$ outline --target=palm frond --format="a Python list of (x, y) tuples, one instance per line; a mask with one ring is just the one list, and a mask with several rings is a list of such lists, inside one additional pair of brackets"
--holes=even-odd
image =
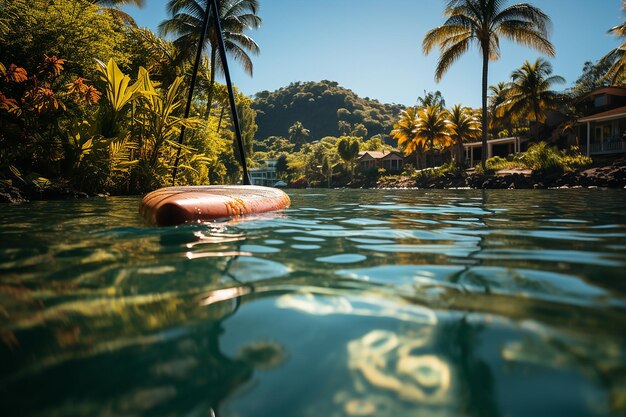
[(452, 65), (455, 62), (469, 49), (470, 45), (470, 39), (466, 39), (453, 45), (444, 51), (442, 53), (437, 66), (435, 74), (435, 80), (440, 81), (445, 73)]

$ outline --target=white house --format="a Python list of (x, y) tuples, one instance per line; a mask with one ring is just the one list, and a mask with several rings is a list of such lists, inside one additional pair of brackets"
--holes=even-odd
[(252, 185), (270, 186), (274, 186), (279, 180), (277, 176), (276, 167), (277, 160), (265, 160), (260, 162), (264, 164), (262, 167), (250, 169), (249, 172), (250, 180)]
[(360, 152), (358, 160), (359, 166), (362, 170), (367, 170), (376, 168), (383, 168), (388, 171), (395, 172), (402, 171), (404, 163), (404, 157), (400, 152), (394, 151), (388, 152), (367, 151), (363, 152)]

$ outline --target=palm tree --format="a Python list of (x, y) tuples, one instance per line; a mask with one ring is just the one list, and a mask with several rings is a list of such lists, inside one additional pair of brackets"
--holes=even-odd
[(310, 135), (310, 130), (305, 128), (303, 124), (299, 121), (296, 121), (288, 130), (288, 135), (291, 143), (295, 144), (297, 149), (298, 149), (305, 143), (307, 139)]
[[(611, 65), (605, 76), (614, 84), (621, 82), (626, 75), (626, 21), (620, 25), (614, 27), (609, 30), (609, 33), (617, 37), (623, 41), (620, 46), (612, 50), (600, 60), (600, 65), (610, 63)], [(622, 10), (626, 12), (626, 0), (622, 0)]]
[(480, 122), (472, 113), (471, 109), (457, 104), (452, 107), (449, 112), (449, 125), (450, 137), (454, 143), (456, 150), (456, 162), (460, 167), (464, 165), (463, 156), (463, 142), (478, 138), (481, 132), (480, 127)]
[(422, 142), (418, 141), (415, 134), (416, 129), (419, 122), (417, 114), (418, 112), (416, 107), (410, 107), (409, 109), (403, 110), (398, 121), (394, 124), (394, 128), (391, 132), (391, 136), (398, 141), (398, 145), (403, 149), (405, 155), (408, 156), (414, 153), (416, 158), (416, 169), (420, 169), (423, 165), (419, 163), (424, 151), (424, 147)]
[(509, 84), (504, 82), (500, 82), (497, 84), (489, 87), (488, 105), (489, 121), (489, 129), (491, 134), (495, 136), (500, 131), (504, 129), (510, 129), (511, 125), (508, 113), (503, 113), (498, 115), (497, 111), (507, 99), (509, 88)]
[(557, 75), (552, 75), (552, 67), (550, 63), (541, 58), (532, 63), (526, 61), (521, 67), (512, 73), (512, 82), (509, 87), (506, 101), (500, 105), (500, 109), (497, 110), (498, 114), (508, 112), (514, 120), (526, 120), (530, 122), (536, 122), (543, 123), (546, 119), (546, 110), (557, 108), (561, 100), (561, 95), (550, 89), (554, 84), (560, 84), (565, 83), (565, 79)]
[[(258, 0), (218, 0), (218, 6), (226, 52), (241, 63), (246, 73), (253, 75), (253, 66), (250, 54), (259, 54), (259, 46), (253, 39), (244, 33), (245, 30), (256, 29), (261, 25), (261, 18), (256, 14), (259, 8)], [(202, 31), (202, 25), (208, 0), (169, 0), (167, 7), (172, 17), (159, 25), (159, 30), (165, 35), (172, 34), (179, 36), (173, 41), (180, 52), (180, 61), (189, 60), (193, 55)], [(210, 18), (205, 47), (210, 47), (210, 81), (207, 96), (207, 118), (210, 113), (215, 81), (216, 70), (222, 71), (222, 65), (218, 51), (218, 39), (216, 30)]]
[(340, 157), (349, 168), (351, 176), (351, 181), (354, 181), (354, 171), (355, 163), (359, 155), (360, 148), (359, 141), (356, 139), (345, 137), (338, 142), (337, 147), (337, 151)]
[(483, 168), (486, 168), (486, 155), (488, 126), (487, 99), (489, 61), (498, 59), (500, 55), (500, 36), (530, 47), (551, 56), (555, 55), (554, 46), (547, 40), (551, 19), (539, 9), (526, 3), (518, 4), (505, 8), (505, 0), (449, 0), (444, 12), (447, 19), (442, 25), (429, 31), (423, 41), (423, 50), (427, 55), (435, 46), (439, 46), (441, 53), (436, 72), (435, 80), (440, 81), (444, 74), (470, 47), (473, 43), (477, 44), (482, 56), (482, 141), (483, 145), (482, 160)]
[(417, 118), (418, 122), (414, 130), (415, 140), (422, 143), (422, 146), (432, 152), (435, 146), (439, 146), (444, 148), (450, 146), (452, 142), (450, 134), (450, 124), (447, 111), (439, 106), (435, 105), (422, 108), (418, 110)]
[[(173, 43), (155, 35), (152, 31), (146, 28), (130, 28), (136, 40), (140, 43), (140, 47), (144, 50), (149, 58), (147, 62), (147, 69), (154, 79), (167, 86), (172, 84), (177, 77), (183, 76), (188, 69), (183, 66), (176, 66), (178, 52), (177, 48), (173, 44)], [(201, 69), (205, 69), (204, 60), (201, 65)], [(200, 75), (204, 72), (201, 70)]]
[(138, 7), (143, 7), (145, 4), (145, 0), (88, 0), (93, 4), (95, 4), (104, 7), (106, 12), (107, 12), (116, 19), (123, 24), (125, 24), (136, 28), (137, 25), (134, 19), (128, 14), (118, 9), (117, 6), (121, 6), (130, 4), (134, 5)]

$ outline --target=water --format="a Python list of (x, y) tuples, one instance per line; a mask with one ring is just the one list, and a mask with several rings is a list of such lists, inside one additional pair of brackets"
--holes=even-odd
[(0, 216), (0, 406), (1, 416), (471, 416), (626, 416), (626, 193), (622, 191), (578, 190), (530, 191), (360, 191), (292, 192), (293, 208), (285, 212), (237, 221), (159, 229), (145, 226), (137, 214), (137, 198), (117, 198), (2, 206)]

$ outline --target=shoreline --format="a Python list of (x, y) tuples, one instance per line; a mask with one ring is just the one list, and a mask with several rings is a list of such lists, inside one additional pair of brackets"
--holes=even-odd
[(541, 172), (526, 170), (503, 170), (485, 174), (481, 173), (449, 173), (436, 177), (421, 177), (417, 178), (404, 176), (386, 177), (378, 180), (374, 186), (367, 188), (386, 189), (564, 189), (593, 188), (626, 189), (626, 162), (621, 160), (609, 165), (594, 167), (586, 167), (575, 171), (565, 172)]
[[(589, 167), (569, 172), (535, 172), (528, 170), (504, 170), (483, 174), (463, 172), (459, 173), (447, 173), (440, 176), (430, 177), (387, 176), (369, 183), (362, 181), (341, 188), (352, 189), (412, 190), (435, 189), (455, 189), (459, 190), (478, 189), (626, 189), (626, 160), (619, 160), (610, 165), (594, 167)], [(111, 196), (106, 193), (98, 193), (90, 194), (69, 188), (52, 188), (40, 191), (25, 189), (5, 184), (0, 186), (0, 203), (17, 204), (33, 201), (47, 201), (92, 198), (105, 198)], [(130, 194), (120, 194), (115, 196), (129, 196)]]

